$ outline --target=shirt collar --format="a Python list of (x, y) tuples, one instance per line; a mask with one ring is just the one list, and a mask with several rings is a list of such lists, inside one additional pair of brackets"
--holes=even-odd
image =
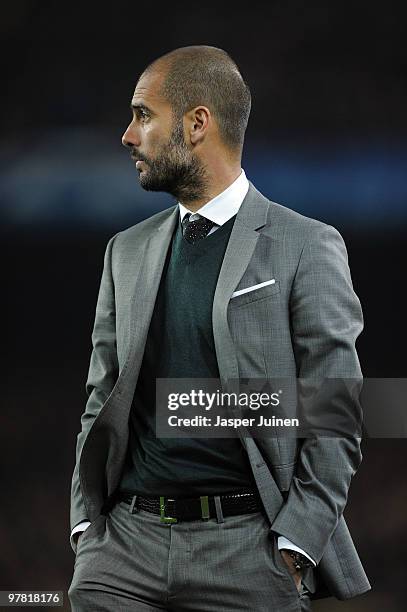
[(237, 213), (246, 195), (249, 188), (249, 183), (247, 179), (243, 168), (238, 178), (223, 191), (199, 209), (197, 213), (193, 213), (178, 201), (181, 223), (186, 213), (191, 213), (191, 220), (193, 220), (201, 215), (217, 224), (221, 226), (225, 223)]

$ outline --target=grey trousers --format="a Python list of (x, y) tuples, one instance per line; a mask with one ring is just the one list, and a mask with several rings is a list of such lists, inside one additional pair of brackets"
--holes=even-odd
[(269, 530), (268, 522), (261, 512), (225, 517), (222, 523), (215, 518), (177, 523), (169, 525), (161, 523), (159, 516), (140, 509), (130, 515), (128, 504), (119, 501), (107, 515), (99, 515), (79, 538), (72, 581), (68, 593), (73, 612), (120, 612), (137, 611), (144, 612), (158, 610), (198, 612), (307, 612), (311, 610), (310, 598), (304, 586), (299, 593), (277, 546), (277, 539)]

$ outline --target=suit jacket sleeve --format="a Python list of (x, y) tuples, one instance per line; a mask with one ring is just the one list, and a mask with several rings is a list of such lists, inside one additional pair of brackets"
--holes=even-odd
[[(339, 232), (331, 226), (323, 224), (313, 227), (303, 248), (293, 283), (290, 306), (292, 330), (292, 339), (299, 378), (319, 380), (329, 378), (361, 378), (361, 371), (355, 345), (356, 340), (363, 328), (363, 316), (359, 300), (353, 289), (345, 244)], [(287, 499), (272, 525), (274, 531), (290, 540), (305, 551), (318, 563), (344, 509), (351, 480), (362, 460), (359, 431), (348, 437), (310, 437), (302, 440), (296, 468)], [(343, 417), (347, 418), (352, 409), (358, 414), (361, 405), (350, 395), (331, 407), (337, 412), (343, 408)], [(329, 404), (323, 408), (330, 411)]]
[(87, 435), (95, 419), (112, 390), (117, 379), (119, 370), (116, 346), (115, 306), (114, 289), (111, 266), (112, 248), (117, 234), (109, 240), (105, 252), (103, 269), (97, 301), (95, 318), (92, 336), (92, 350), (88, 375), (85, 387), (88, 398), (85, 410), (81, 417), (81, 430), (77, 437), (76, 452), (76, 462), (72, 478), (71, 493), (71, 509), (70, 514), (71, 530), (79, 523), (88, 518), (82, 495), (79, 474), (79, 464), (81, 452)]

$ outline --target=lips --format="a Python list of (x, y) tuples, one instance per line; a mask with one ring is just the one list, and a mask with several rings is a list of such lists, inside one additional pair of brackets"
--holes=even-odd
[(135, 161), (136, 168), (139, 168), (143, 162), (144, 163), (145, 163), (144, 160), (141, 160), (135, 156), (131, 155), (131, 158), (134, 163)]

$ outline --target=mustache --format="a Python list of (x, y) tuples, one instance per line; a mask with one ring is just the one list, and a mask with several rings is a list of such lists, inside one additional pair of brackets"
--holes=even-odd
[(148, 160), (144, 159), (146, 158), (133, 150), (130, 153), (131, 159), (135, 161), (144, 161), (147, 163)]

